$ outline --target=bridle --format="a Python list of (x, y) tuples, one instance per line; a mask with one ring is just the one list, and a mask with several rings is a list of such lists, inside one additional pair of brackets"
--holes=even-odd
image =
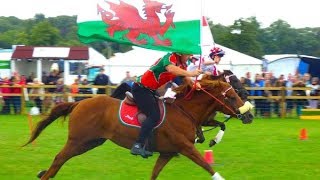
[[(233, 109), (231, 108), (219, 99), (204, 89), (205, 88), (200, 87), (199, 89), (201, 90), (214, 99), (223, 106), (223, 107), (228, 109), (232, 114), (236, 115), (237, 118), (240, 119), (242, 118), (242, 114), (238, 113)], [(230, 87), (226, 89), (226, 90), (221, 93), (223, 96), (224, 97), (226, 98), (226, 95), (229, 90), (233, 89), (233, 88), (230, 84)]]
[[(240, 119), (242, 118), (242, 114), (238, 113), (233, 109), (231, 108), (219, 99), (213, 95), (203, 88), (199, 88), (199, 89), (211, 97), (216, 101), (222, 105), (223, 107), (228, 109), (232, 114), (236, 115), (237, 118)], [(186, 116), (187, 116), (190, 121), (194, 124), (194, 122), (196, 122), (195, 118), (189, 113), (187, 112), (181, 107), (175, 103), (172, 103), (176, 108)], [(234, 88), (230, 85), (230, 87), (229, 87), (221, 93), (222, 96), (226, 98), (226, 96), (227, 92)], [(223, 122), (226, 122), (233, 117), (231, 116), (230, 116)]]

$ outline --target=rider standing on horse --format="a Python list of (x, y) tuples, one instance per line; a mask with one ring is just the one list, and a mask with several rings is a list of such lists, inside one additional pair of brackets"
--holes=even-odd
[(138, 107), (142, 112), (146, 114), (147, 118), (142, 124), (140, 133), (136, 141), (131, 149), (131, 154), (136, 155), (141, 155), (144, 157), (151, 156), (153, 152), (147, 151), (143, 148), (147, 137), (151, 135), (153, 129), (156, 125), (160, 117), (160, 111), (158, 105), (158, 100), (156, 90), (164, 84), (168, 82), (173, 80), (176, 76), (183, 76), (188, 81), (192, 84), (190, 77), (197, 76), (201, 74), (201, 69), (196, 69), (192, 71), (187, 71), (187, 61), (193, 56), (189, 54), (168, 53), (157, 61), (142, 75), (137, 78), (137, 82), (133, 83), (132, 92), (133, 96)]

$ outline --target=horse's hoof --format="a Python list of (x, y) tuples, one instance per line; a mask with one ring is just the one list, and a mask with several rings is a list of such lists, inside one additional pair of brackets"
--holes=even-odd
[(39, 172), (37, 176), (39, 178), (41, 178), (47, 171), (48, 170), (43, 170)]
[(197, 138), (195, 142), (198, 143), (202, 144), (205, 140), (204, 138), (198, 138), (198, 140)]
[(211, 140), (209, 144), (209, 147), (211, 147), (215, 145), (217, 143), (213, 140)]

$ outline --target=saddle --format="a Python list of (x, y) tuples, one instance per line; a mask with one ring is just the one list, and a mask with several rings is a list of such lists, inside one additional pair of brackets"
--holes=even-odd
[[(125, 95), (126, 95), (124, 101), (124, 103), (130, 106), (136, 106), (136, 104), (133, 96), (131, 92), (127, 91), (126, 90)], [(173, 103), (175, 99), (176, 98), (171, 98), (163, 96), (162, 96), (158, 98), (159, 100), (159, 102), (158, 102), (160, 110), (162, 111), (161, 108), (162, 108), (161, 103), (162, 101), (166, 103)], [(136, 115), (137, 118), (140, 124), (144, 123), (142, 122), (148, 117), (145, 114), (138, 110), (137, 114)]]
[[(124, 100), (124, 104), (125, 103), (128, 105), (132, 106), (136, 106), (136, 104), (134, 100), (134, 98), (131, 92), (127, 91), (126, 92), (125, 94), (126, 96)], [(144, 120), (148, 117), (145, 114), (140, 111), (138, 111), (136, 115), (137, 118), (140, 124), (142, 124)]]

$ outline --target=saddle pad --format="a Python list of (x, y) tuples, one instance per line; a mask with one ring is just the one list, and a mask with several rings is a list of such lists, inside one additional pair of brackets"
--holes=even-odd
[[(124, 102), (126, 101), (121, 101), (119, 111), (119, 120), (122, 124), (133, 127), (140, 128), (141, 128), (141, 124), (138, 120), (137, 115), (138, 113), (138, 109), (136, 105), (129, 105)], [(165, 104), (163, 101), (159, 101), (160, 114), (160, 118), (157, 123), (156, 127), (154, 129), (158, 128), (164, 121), (165, 119)]]

